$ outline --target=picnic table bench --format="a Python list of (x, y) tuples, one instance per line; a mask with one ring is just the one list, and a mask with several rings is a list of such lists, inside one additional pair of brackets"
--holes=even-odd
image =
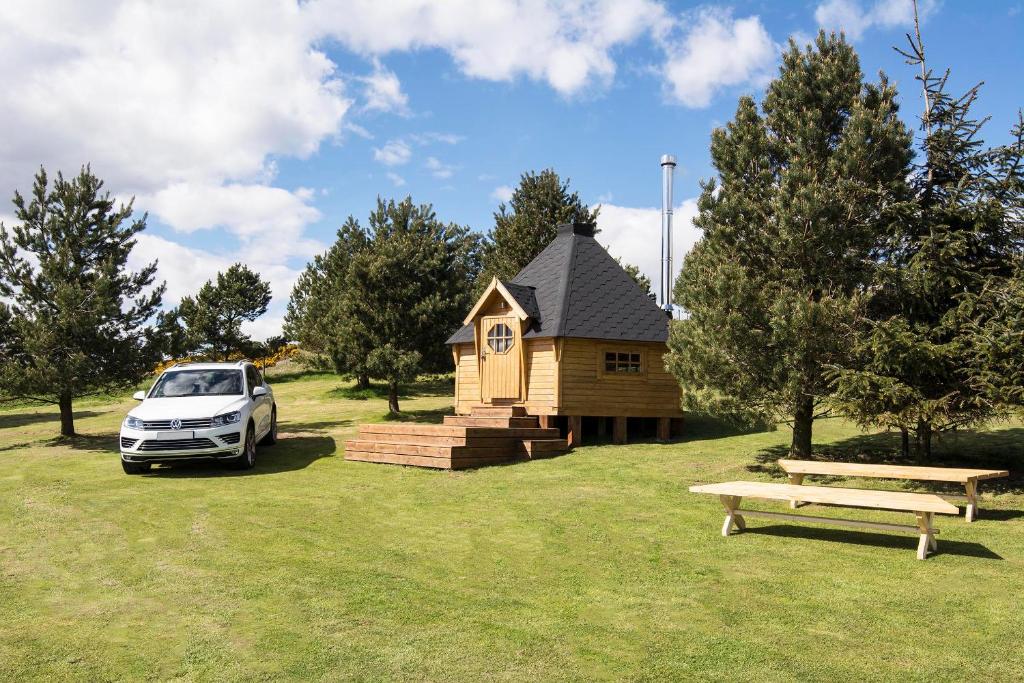
[[(966, 516), (967, 522), (972, 522), (977, 517), (979, 482), (994, 478), (1007, 477), (1009, 473), (1005, 470), (998, 470), (871, 464), (781, 459), (777, 462), (788, 475), (790, 483), (800, 485), (806, 475), (820, 475), (950, 482), (964, 485), (967, 499)], [(801, 501), (792, 501), (791, 507), (796, 508)]]
[[(958, 508), (935, 494), (912, 493), (742, 481), (727, 482), (690, 486), (689, 492), (718, 495), (727, 514), (722, 529), (722, 536), (729, 536), (733, 525), (742, 531), (746, 528), (744, 516), (795, 522), (806, 522), (919, 534), (917, 558), (923, 560), (938, 548), (935, 536), (939, 531), (933, 525), (933, 515), (937, 513), (957, 515)], [(892, 510), (915, 513), (917, 522), (915, 526), (745, 509), (739, 507), (743, 497), (769, 500), (810, 502), (850, 507)]]

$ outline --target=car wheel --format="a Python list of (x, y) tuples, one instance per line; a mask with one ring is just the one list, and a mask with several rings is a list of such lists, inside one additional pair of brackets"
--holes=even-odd
[(122, 467), (124, 472), (129, 475), (140, 474), (150, 471), (151, 467), (151, 463), (131, 463), (121, 460)]
[(277, 418), (276, 405), (272, 410), (271, 421), (271, 425), (269, 430), (259, 443), (261, 445), (272, 445), (276, 443), (277, 439)]
[(243, 452), (236, 460), (234, 464), (237, 469), (252, 469), (255, 465), (256, 450), (255, 429), (251, 422), (247, 428), (245, 438)]

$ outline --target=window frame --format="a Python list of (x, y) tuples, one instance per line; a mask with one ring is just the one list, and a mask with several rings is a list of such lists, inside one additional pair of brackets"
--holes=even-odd
[[(484, 332), (484, 342), (490, 353), (501, 355), (505, 355), (512, 351), (516, 344), (516, 337), (514, 328), (506, 322), (502, 321), (496, 321)], [(491, 332), (497, 330), (498, 326), (503, 327), (507, 330), (507, 334), (491, 337)], [(491, 345), (492, 339), (497, 340), (501, 340), (504, 344), (504, 348), (500, 350)]]
[[(647, 378), (647, 355), (645, 350), (639, 347), (627, 348), (620, 348), (604, 347), (599, 350), (597, 360), (599, 378), (624, 379)], [(614, 354), (616, 366), (624, 361), (625, 367), (631, 367), (635, 363), (638, 369), (632, 372), (615, 369), (608, 370), (608, 354)], [(625, 361), (619, 359), (620, 354), (627, 356)], [(635, 361), (631, 360), (633, 355), (639, 358)]]

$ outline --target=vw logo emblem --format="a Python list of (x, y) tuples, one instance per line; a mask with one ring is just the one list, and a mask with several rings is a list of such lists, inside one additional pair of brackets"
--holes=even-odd
[(170, 426), (172, 430), (180, 430), (182, 426), (182, 423), (180, 419), (175, 418), (170, 421)]

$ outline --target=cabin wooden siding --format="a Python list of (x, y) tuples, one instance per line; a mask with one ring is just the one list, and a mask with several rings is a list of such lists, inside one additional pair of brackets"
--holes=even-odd
[[(524, 343), (526, 400), (516, 403), (526, 406), (529, 414), (536, 415), (553, 414), (557, 413), (555, 346), (554, 340), (549, 338), (529, 340)], [(470, 344), (459, 344), (454, 346), (454, 356), (456, 360), (456, 413), (462, 415), (470, 414), (472, 406), (481, 405), (479, 366), (474, 345)]]
[[(565, 337), (559, 367), (561, 374), (561, 402), (558, 413), (565, 415), (638, 417), (682, 417), (679, 387), (674, 377), (665, 370), (663, 357), (667, 350), (664, 344), (647, 342), (617, 342)], [(643, 368), (637, 375), (604, 373), (605, 352), (641, 353)]]
[[(642, 417), (681, 417), (679, 388), (674, 378), (664, 369), (663, 356), (666, 351), (664, 344), (618, 342), (569, 338), (542, 338), (524, 341), (526, 400), (517, 401), (532, 415), (576, 415)], [(473, 406), (481, 404), (479, 369), (474, 344), (459, 344), (454, 346), (454, 356), (457, 360), (456, 389), (456, 414), (469, 414)], [(643, 372), (637, 375), (612, 375), (604, 372), (604, 353), (609, 352), (638, 353), (643, 355)], [(560, 358), (556, 351), (556, 345), (561, 347)]]

